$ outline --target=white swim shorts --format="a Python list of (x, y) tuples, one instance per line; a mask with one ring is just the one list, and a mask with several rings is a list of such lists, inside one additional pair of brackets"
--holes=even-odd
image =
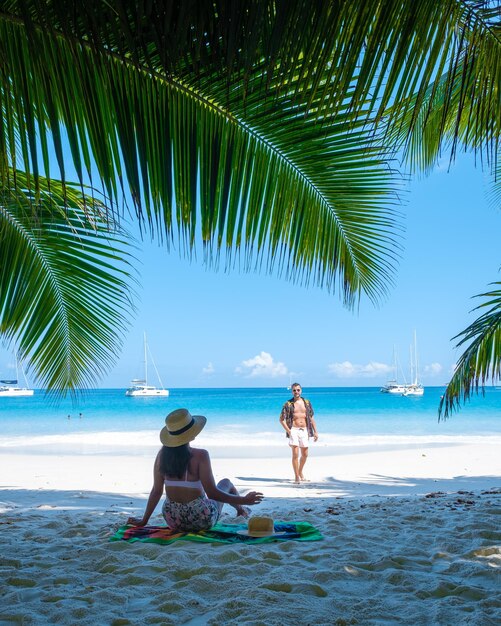
[(300, 428), (296, 427), (292, 427), (289, 438), (289, 446), (298, 446), (304, 448), (309, 447), (309, 440), (308, 431), (306, 427)]

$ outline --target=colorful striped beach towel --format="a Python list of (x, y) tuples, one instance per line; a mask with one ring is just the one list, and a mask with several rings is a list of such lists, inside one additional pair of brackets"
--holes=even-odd
[(275, 535), (263, 537), (252, 537), (241, 533), (247, 530), (247, 524), (232, 524), (218, 523), (212, 529), (198, 532), (175, 532), (164, 526), (151, 526), (137, 527), (125, 525), (119, 528), (109, 541), (149, 542), (161, 544), (169, 544), (179, 540), (212, 543), (234, 543), (257, 544), (289, 540), (306, 541), (315, 541), (323, 539), (322, 535), (314, 526), (307, 522), (285, 522), (275, 521)]

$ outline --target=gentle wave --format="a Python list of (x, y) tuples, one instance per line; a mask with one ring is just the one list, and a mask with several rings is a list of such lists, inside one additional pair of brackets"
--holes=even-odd
[[(23, 435), (0, 437), (0, 449), (6, 451), (29, 447), (56, 447), (90, 446), (106, 448), (129, 448), (160, 447), (158, 431), (149, 430), (145, 431), (107, 431), (46, 435)], [(312, 447), (348, 447), (361, 446), (374, 447), (395, 446), (484, 444), (501, 445), (501, 435), (341, 435), (325, 434), (315, 443), (311, 440)], [(255, 433), (251, 435), (247, 432), (225, 431), (199, 436), (195, 445), (209, 448), (213, 446), (250, 447), (263, 447), (288, 444), (283, 433), (271, 431)]]

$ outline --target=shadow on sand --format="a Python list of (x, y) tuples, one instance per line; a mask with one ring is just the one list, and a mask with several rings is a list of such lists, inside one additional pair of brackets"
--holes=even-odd
[(327, 477), (324, 481), (313, 482), (306, 482), (296, 486), (291, 479), (264, 477), (256, 477), (236, 476), (237, 480), (250, 485), (270, 484), (304, 491), (303, 497), (309, 495), (308, 491), (314, 497), (325, 496), (342, 497), (389, 496), (424, 495), (431, 492), (442, 491), (446, 492), (469, 491), (477, 491), (501, 488), (501, 476), (492, 475), (484, 476), (458, 476), (450, 478), (391, 476), (376, 474), (371, 474), (363, 480), (355, 481), (340, 480), (333, 477)]
[[(328, 477), (322, 482), (306, 482), (295, 486), (292, 480), (265, 476), (257, 477), (238, 476), (239, 488), (243, 486), (253, 489), (263, 489), (266, 497), (266, 486), (278, 486), (282, 492), (270, 498), (304, 499), (309, 498), (354, 498), (376, 496), (421, 496), (431, 493), (442, 492), (447, 493), (468, 492), (501, 492), (501, 476), (492, 475), (471, 477), (467, 476), (457, 476), (449, 479), (439, 478), (423, 478), (372, 474), (363, 481), (349, 481)], [(5, 513), (36, 511), (43, 512), (67, 510), (78, 511), (97, 511), (101, 514), (134, 514), (144, 506), (147, 496), (130, 495), (92, 491), (46, 490), (39, 489), (33, 490), (16, 489), (5, 485), (0, 485), (0, 514)]]

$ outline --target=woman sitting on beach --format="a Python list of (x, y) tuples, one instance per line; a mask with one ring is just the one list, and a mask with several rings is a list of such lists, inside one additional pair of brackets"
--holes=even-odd
[(166, 499), (162, 509), (163, 516), (169, 528), (174, 530), (195, 531), (208, 529), (215, 525), (225, 502), (236, 508), (237, 515), (248, 517), (250, 512), (245, 506), (259, 503), (263, 498), (263, 493), (251, 491), (244, 496), (240, 495), (229, 479), (223, 479), (216, 485), (213, 476), (209, 454), (205, 449), (192, 448), (190, 444), (206, 425), (205, 416), (192, 416), (187, 409), (179, 409), (170, 413), (165, 420), (166, 426), (160, 431), (160, 439), (163, 446), (158, 453), (154, 465), (154, 483), (142, 518), (129, 517), (127, 524), (138, 526), (143, 526), (147, 524), (160, 499), (165, 487)]

